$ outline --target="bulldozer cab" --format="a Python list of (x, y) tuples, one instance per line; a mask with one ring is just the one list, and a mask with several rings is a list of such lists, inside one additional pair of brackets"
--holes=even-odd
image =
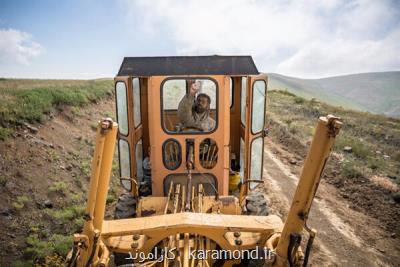
[(134, 193), (138, 186), (140, 195), (149, 194), (156, 196), (166, 196), (170, 183), (186, 185), (187, 169), (191, 168), (193, 185), (196, 189), (201, 183), (207, 196), (218, 194), (222, 196), (229, 194), (229, 177), (236, 173), (242, 184), (251, 189), (256, 187), (256, 182), (245, 182), (249, 180), (262, 180), (262, 170), (267, 84), (267, 75), (259, 73), (250, 56), (200, 56), (196, 57), (128, 57), (124, 59), (115, 81), (116, 110), (119, 127), (118, 136), (118, 145), (121, 181), (124, 188)]

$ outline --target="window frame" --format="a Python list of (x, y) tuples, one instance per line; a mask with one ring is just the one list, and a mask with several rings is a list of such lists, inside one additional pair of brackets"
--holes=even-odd
[[(166, 134), (171, 135), (201, 135), (214, 133), (218, 129), (219, 125), (218, 121), (219, 119), (219, 86), (217, 80), (211, 77), (193, 77), (178, 76), (174, 77), (170, 77), (166, 78), (161, 82), (160, 87), (160, 109), (161, 123), (161, 127)], [(165, 81), (166, 82), (170, 80), (183, 80), (189, 80), (187, 79), (194, 80), (199, 79), (206, 80), (210, 80), (215, 83), (216, 89), (216, 107), (215, 126), (213, 130), (212, 131), (204, 132), (200, 131), (196, 132), (178, 132), (170, 131), (165, 127), (164, 120), (163, 111), (164, 113), (163, 104), (163, 93)], [(186, 86), (186, 93), (188, 89)]]

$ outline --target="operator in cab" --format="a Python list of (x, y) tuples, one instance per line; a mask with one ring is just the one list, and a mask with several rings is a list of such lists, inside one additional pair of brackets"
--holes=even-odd
[(188, 80), (189, 91), (181, 100), (178, 107), (178, 118), (184, 129), (193, 128), (197, 130), (207, 132), (212, 131), (215, 127), (215, 120), (210, 117), (210, 109), (211, 99), (208, 95), (204, 93), (199, 93), (196, 98), (196, 94), (200, 91), (201, 87), (201, 82), (194, 80)]

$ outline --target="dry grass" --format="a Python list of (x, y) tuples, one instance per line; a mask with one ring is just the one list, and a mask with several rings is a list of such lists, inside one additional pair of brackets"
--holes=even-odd
[(393, 193), (398, 192), (399, 192), (399, 186), (390, 180), (388, 178), (376, 175), (373, 175), (370, 179), (373, 183)]

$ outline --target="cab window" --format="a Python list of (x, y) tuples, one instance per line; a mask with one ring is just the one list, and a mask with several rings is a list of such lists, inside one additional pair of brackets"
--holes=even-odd
[(247, 77), (242, 77), (241, 82), (241, 123), (244, 125), (242, 126), (246, 126), (246, 103), (247, 81)]
[(169, 133), (205, 133), (214, 131), (217, 123), (217, 85), (213, 80), (204, 78), (198, 79), (187, 78), (185, 79), (169, 79), (163, 82), (161, 87), (162, 117), (162, 125), (164, 130)]
[(131, 182), (127, 179), (131, 178), (130, 154), (130, 151), (128, 142), (122, 139), (120, 139), (118, 143), (119, 158), (120, 170), (120, 177), (125, 179), (121, 179), (121, 182), (124, 188), (129, 191), (131, 190)]
[(133, 104), (134, 125), (136, 129), (141, 123), (141, 115), (140, 108), (141, 110), (140, 103), (140, 85), (139, 80), (138, 78), (134, 78), (132, 82), (132, 86)]
[[(251, 144), (251, 151), (250, 172), (250, 179), (253, 180), (260, 180), (262, 179), (262, 175), (263, 151), (263, 137), (259, 137), (255, 139), (254, 139)], [(253, 189), (259, 184), (256, 183), (250, 183), (250, 188)]]
[(264, 81), (255, 81), (253, 85), (253, 89), (252, 96), (253, 94), (252, 107), (252, 124), (251, 128), (253, 134), (256, 134), (263, 130), (265, 122), (265, 101), (266, 89), (266, 85)]
[(128, 135), (128, 122), (127, 101), (127, 94), (126, 87), (124, 82), (117, 82), (116, 85), (116, 92), (117, 116), (119, 128), (119, 133), (123, 135)]

